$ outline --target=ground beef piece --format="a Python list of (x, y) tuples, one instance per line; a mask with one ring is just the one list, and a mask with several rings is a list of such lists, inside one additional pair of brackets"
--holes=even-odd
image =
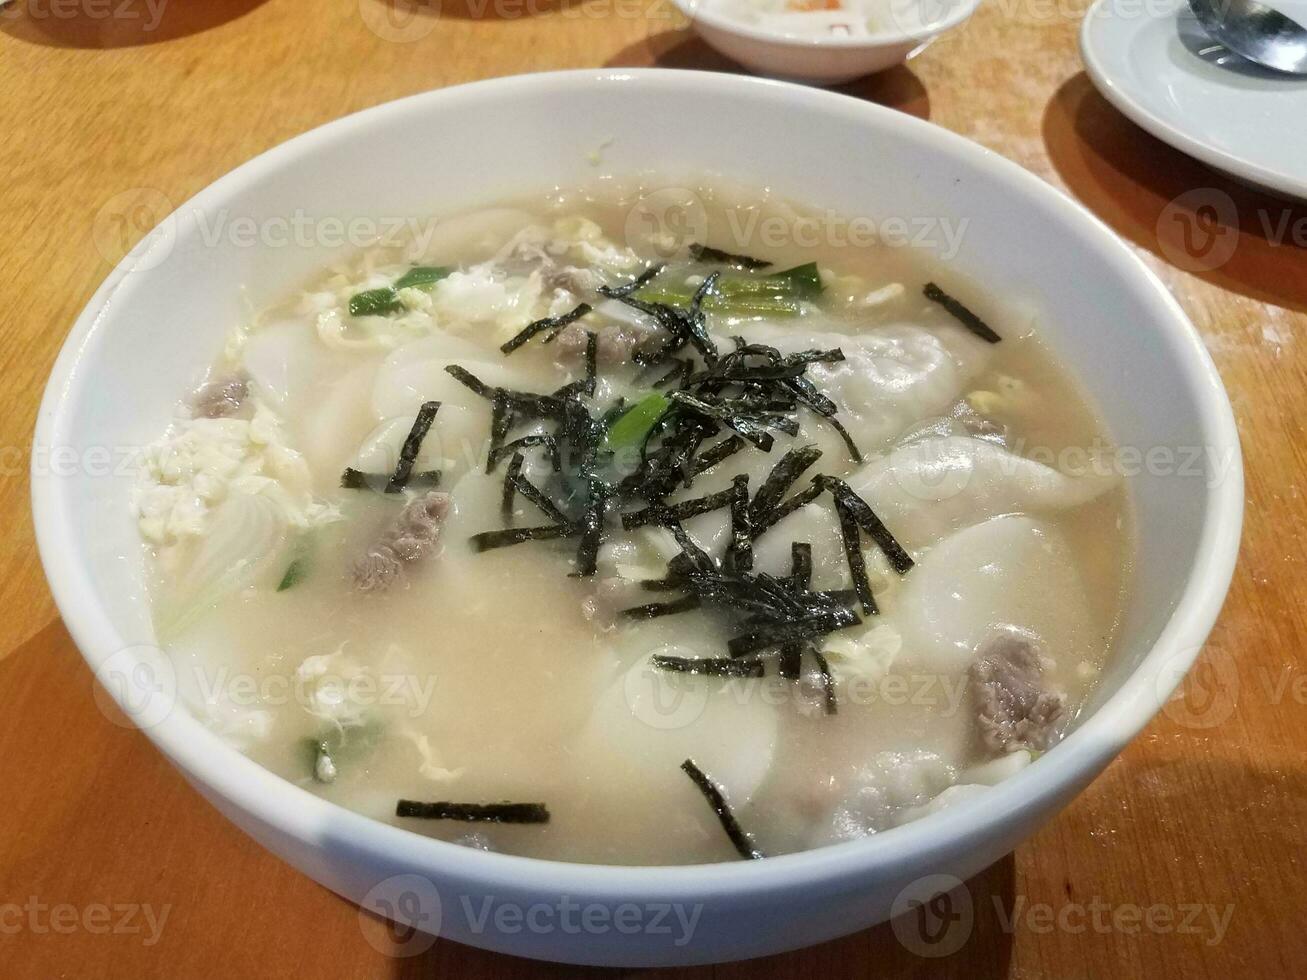
[(408, 503), (394, 521), (367, 552), (352, 563), (351, 574), (356, 588), (364, 592), (382, 591), (394, 584), (402, 574), (405, 565), (423, 560), (433, 554), (438, 543), (441, 525), (449, 507), (449, 495), (442, 492), (430, 491)]
[(192, 399), (192, 404), (195, 416), (212, 419), (225, 418), (235, 415), (240, 409), (248, 394), (248, 382), (242, 377), (223, 377), (209, 382), (202, 386)]
[(600, 365), (609, 367), (630, 363), (636, 350), (658, 347), (666, 333), (660, 327), (629, 324), (615, 324), (596, 329), (583, 322), (576, 322), (564, 328), (555, 339), (559, 363), (573, 364), (583, 359), (587, 344), (587, 331), (597, 335), (597, 360)]
[(1048, 690), (1042, 683), (1043, 665), (1038, 647), (1030, 638), (1016, 634), (1004, 634), (988, 642), (982, 649), (980, 659), (971, 667), (971, 688), (975, 702), (981, 739), (986, 747), (994, 751), (1009, 752), (1025, 749), (1042, 750), (1049, 747), (1057, 724), (1065, 713), (1065, 700), (1062, 695)]
[(596, 290), (601, 281), (593, 271), (579, 267), (561, 264), (553, 253), (560, 253), (566, 250), (566, 243), (560, 242), (541, 243), (533, 240), (520, 241), (496, 262), (497, 267), (508, 275), (525, 277), (539, 272), (546, 290), (564, 290), (576, 296), (590, 295)]

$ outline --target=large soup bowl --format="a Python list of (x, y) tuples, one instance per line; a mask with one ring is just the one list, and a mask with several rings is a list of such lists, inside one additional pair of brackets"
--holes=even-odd
[[(35, 436), (34, 511), (40, 554), (62, 617), (89, 665), (127, 714), (208, 800), (263, 846), (340, 895), (449, 939), (519, 956), (604, 965), (688, 964), (753, 957), (827, 940), (876, 923), (980, 871), (1012, 850), (1083, 790), (1167, 702), (1199, 652), (1224, 599), (1235, 561), (1244, 498), (1238, 440), (1227, 396), (1198, 335), (1161, 283), (1108, 229), (1076, 203), (998, 155), (928, 123), (844, 96), (763, 80), (692, 72), (610, 70), (512, 77), (422, 94), (348, 117), (287, 142), (225, 176), (170, 216), (106, 281), (73, 327), (48, 383)], [(1094, 397), (1114, 438), (1142, 461), (1128, 476), (1138, 524), (1138, 556), (1117, 651), (1066, 739), (1018, 774), (983, 793), (905, 826), (859, 840), (765, 860), (682, 867), (633, 867), (568, 864), (486, 852), (435, 840), (355, 814), (285, 781), (228, 746), (171, 697), (167, 660), (154, 648), (128, 467), (103, 466), (104, 452), (152, 442), (246, 311), (283, 297), (353, 247), (334, 222), (452, 212), (551, 186), (652, 170), (668, 173), (720, 175), (839, 213), (897, 220), (910, 229), (940, 218), (966, 224), (960, 240), (924, 241), (921, 246), (991, 295), (1035, 312), (1046, 343)], [(295, 215), (328, 224), (337, 234), (294, 234)]]

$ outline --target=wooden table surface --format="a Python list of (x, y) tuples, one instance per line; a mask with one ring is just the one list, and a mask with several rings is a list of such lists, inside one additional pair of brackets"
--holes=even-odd
[[(381, 0), (17, 0), (0, 12), (0, 319), (0, 611), (0, 975), (8, 977), (409, 976), (510, 977), (588, 972), (503, 958), (441, 941), (417, 956), (391, 956), (379, 925), (257, 847), (201, 800), (136, 731), (114, 726), (97, 708), (91, 678), (56, 614), (35, 553), (28, 500), (31, 432), (42, 386), (71, 322), (135, 234), (137, 199), (182, 201), (254, 154), (345, 113), (426, 89), (508, 73), (603, 65), (736, 69), (692, 38), (664, 0), (449, 0), (417, 15)], [(1033, 840), (968, 884), (976, 922), (964, 947), (947, 958), (921, 958), (884, 926), (820, 947), (752, 963), (683, 972), (686, 976), (1285, 977), (1307, 973), (1307, 878), (1300, 863), (1307, 812), (1307, 671), (1302, 659), (1307, 507), (1303, 492), (1307, 382), (1296, 333), (1307, 328), (1307, 209), (1240, 187), (1149, 137), (1113, 110), (1087, 81), (1076, 48), (1082, 0), (991, 0), (970, 23), (910, 63), (843, 91), (931, 120), (996, 150), (1079, 199), (1125, 238), (1174, 291), (1207, 341), (1232, 397), (1246, 454), (1248, 502), (1243, 552), (1229, 601), (1183, 699), (1172, 704), (1088, 792)], [(1211, 206), (1225, 223), (1205, 224)]]

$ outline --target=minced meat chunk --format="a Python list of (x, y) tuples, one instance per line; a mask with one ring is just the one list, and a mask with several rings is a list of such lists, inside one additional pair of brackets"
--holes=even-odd
[(235, 415), (240, 409), (248, 394), (248, 382), (242, 377), (222, 377), (209, 382), (202, 386), (192, 399), (192, 404), (195, 416), (212, 419), (225, 418)]
[(448, 493), (430, 491), (408, 503), (395, 520), (368, 551), (353, 562), (351, 572), (355, 586), (362, 592), (381, 591), (389, 587), (400, 577), (405, 565), (423, 560), (433, 554), (439, 539), (441, 525), (448, 511), (450, 500)]
[(1038, 647), (1030, 638), (1016, 634), (1004, 634), (990, 641), (982, 649), (980, 659), (971, 667), (971, 687), (977, 711), (977, 720), (982, 741), (987, 748), (1001, 752), (1011, 752), (1023, 749), (1044, 750), (1051, 744), (1056, 726), (1065, 712), (1065, 699), (1061, 694), (1050, 691), (1043, 684), (1043, 663)]

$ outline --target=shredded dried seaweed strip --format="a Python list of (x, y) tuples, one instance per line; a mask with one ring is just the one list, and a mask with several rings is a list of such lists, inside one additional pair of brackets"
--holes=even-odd
[[(713, 272), (704, 278), (704, 279), (696, 289), (689, 304), (689, 313), (692, 319), (696, 319), (703, 323), (703, 314), (702, 310), (703, 302), (711, 296), (716, 295), (716, 285), (720, 277), (720, 272)], [(716, 350), (714, 345), (714, 355)]]
[(774, 466), (759, 488), (750, 505), (751, 515), (755, 521), (760, 520), (780, 506), (787, 492), (806, 470), (816, 463), (822, 455), (822, 451), (814, 445), (789, 450)]
[(824, 709), (826, 714), (831, 715), (837, 714), (838, 709), (836, 697), (835, 682), (828, 661), (818, 648), (814, 647), (810, 651), (817, 664), (823, 681), (824, 695)]
[(733, 435), (706, 450), (694, 458), (691, 469), (693, 475), (697, 475), (707, 470), (728, 458), (744, 447), (746, 441), (737, 435)]
[(859, 463), (864, 462), (864, 457), (849, 433), (839, 420), (832, 415), (825, 417), (825, 421), (834, 428), (844, 442), (854, 462)]
[(512, 410), (530, 418), (555, 417), (562, 411), (563, 401), (553, 395), (518, 391), (490, 386), (459, 365), (452, 364), (445, 367), (446, 372), (475, 393), (488, 400), (493, 400), (498, 396), (502, 396)]
[(762, 517), (755, 519), (755, 525), (754, 534), (755, 538), (798, 510), (810, 503), (823, 493), (825, 488), (815, 479), (808, 487), (797, 493)]
[(497, 390), (486, 384), (465, 369), (458, 365), (451, 364), (446, 366), (445, 371), (477, 394), (488, 399), (494, 399)]
[(687, 317), (691, 343), (695, 346), (707, 364), (712, 365), (718, 360), (719, 353), (708, 332), (706, 318), (702, 308), (703, 301), (714, 293), (719, 274), (715, 272), (705, 278), (693, 295), (690, 303)]
[(482, 822), (532, 824), (547, 823), (551, 817), (545, 803), (503, 803), (481, 804), (446, 802), (424, 802), (400, 799), (397, 804), (396, 817), (453, 820), (467, 822)]
[(622, 615), (630, 619), (644, 620), (656, 618), (666, 615), (678, 614), (700, 608), (701, 602), (696, 596), (688, 596), (668, 602), (651, 603), (622, 610)]
[(773, 263), (748, 256), (728, 252), (694, 242), (689, 249), (689, 253), (692, 260), (697, 262), (722, 264), (732, 266), (744, 271), (756, 271), (772, 267)]
[(520, 451), (513, 455), (504, 481), (501, 505), (501, 512), (506, 521), (511, 519), (513, 512), (516, 492), (515, 479), (520, 475), (524, 462), (524, 456)]
[(757, 448), (769, 452), (774, 442), (774, 438), (767, 430), (766, 423), (762, 423), (741, 413), (734, 412), (727, 406), (711, 404), (693, 396), (682, 390), (671, 392), (672, 400), (693, 411), (721, 422), (729, 427)]
[(712, 572), (716, 570), (716, 565), (712, 558), (692, 540), (680, 522), (669, 514), (660, 521), (673, 535), (682, 550), (683, 560), (689, 567), (698, 572)]
[(798, 643), (790, 643), (781, 647), (778, 663), (778, 672), (781, 677), (788, 680), (797, 680), (801, 677), (802, 667), (802, 656), (803, 646)]
[(654, 667), (661, 670), (695, 675), (762, 678), (765, 673), (765, 666), (762, 660), (754, 659), (711, 658), (703, 659), (656, 655), (651, 658), (651, 662)]
[(401, 449), (396, 467), (385, 489), (386, 493), (399, 493), (408, 482), (423, 442), (433, 422), (440, 407), (440, 401), (427, 401), (422, 404)]
[(542, 526), (509, 528), (482, 532), (474, 535), (469, 539), (476, 551), (480, 552), (514, 545), (529, 541), (549, 540), (573, 536), (581, 532), (581, 528), (573, 523)]
[[(506, 480), (506, 485), (511, 482), (514, 490), (536, 506), (546, 517), (559, 524), (569, 524), (569, 518), (555, 505), (553, 501), (519, 472), (513, 474), (510, 470), (510, 474)], [(520, 454), (514, 456), (514, 460), (518, 459)]]
[(750, 512), (749, 480), (747, 475), (738, 475), (732, 480), (731, 519), (731, 539), (727, 552), (728, 564), (733, 571), (742, 572), (750, 570), (753, 566), (753, 557), (752, 544), (753, 530)]
[(838, 407), (834, 401), (818, 391), (812, 381), (805, 376), (796, 376), (783, 379), (782, 383), (792, 394), (796, 400), (806, 405), (825, 419), (833, 420), (838, 411)]
[(597, 573), (597, 555), (602, 542), (603, 524), (609, 498), (608, 490), (597, 479), (589, 479), (586, 509), (580, 521), (581, 537), (577, 553), (577, 569), (574, 574), (578, 577), (590, 577)]
[(553, 436), (538, 433), (524, 436), (500, 446), (494, 447), (488, 456), (488, 471), (492, 471), (500, 460), (523, 449), (539, 446), (545, 447), (552, 466), (556, 472), (561, 470), (562, 464), (560, 451), (557, 440)]
[(503, 442), (507, 435), (512, 421), (511, 412), (506, 394), (498, 388), (493, 394), (492, 401), (492, 412), (490, 432), (490, 440), (487, 455), (486, 470), (487, 474), (493, 471), (500, 453)]
[(845, 356), (841, 348), (832, 348), (828, 349), (809, 349), (784, 356), (784, 363), (789, 364), (836, 363), (846, 360)]
[(762, 859), (766, 856), (756, 845), (750, 835), (742, 829), (731, 810), (720, 787), (715, 783), (690, 759), (686, 759), (681, 765), (681, 769), (687, 774), (707, 800), (720, 822), (730, 841), (742, 858), (754, 860)]
[(666, 264), (655, 264), (645, 270), (631, 281), (617, 286), (600, 286), (598, 291), (604, 296), (615, 299), (620, 299), (631, 294), (646, 285), (664, 270)]
[(501, 351), (507, 356), (541, 332), (550, 331), (550, 335), (546, 339), (546, 343), (551, 342), (563, 328), (580, 319), (592, 311), (591, 304), (581, 303), (574, 309), (561, 315), (539, 319), (529, 324), (515, 336), (500, 347)]
[(798, 592), (807, 592), (811, 587), (811, 582), (813, 571), (812, 550), (810, 542), (796, 542), (791, 543), (791, 571), (790, 582), (793, 589)]
[(676, 575), (670, 575), (661, 579), (647, 579), (639, 582), (640, 587), (648, 591), (659, 592), (679, 590), (683, 588), (684, 580), (682, 576)]
[(842, 480), (832, 477), (822, 477), (820, 481), (830, 489), (837, 502), (843, 504), (860, 527), (870, 535), (898, 574), (906, 574), (914, 565), (914, 561), (866, 502)]
[(587, 339), (585, 353), (585, 377), (583, 389), (588, 396), (593, 397), (596, 391), (598, 368), (597, 354), (598, 348), (598, 336), (592, 331), (586, 331)]
[(840, 608), (808, 618), (764, 627), (735, 637), (728, 641), (728, 650), (732, 657), (739, 657), (765, 650), (781, 647), (793, 642), (808, 640), (855, 624), (859, 621), (855, 614), (844, 608)]
[(876, 615), (879, 611), (872, 594), (861, 546), (858, 523), (841, 498), (835, 497), (835, 507), (840, 529), (841, 537), (853, 583), (863, 610), (868, 615)]
[(955, 298), (945, 292), (935, 282), (928, 282), (923, 289), (923, 293), (927, 299), (940, 305), (973, 334), (990, 343), (997, 343), (1002, 340), (1001, 336), (990, 327), (976, 314)]
[[(641, 460), (639, 468), (622, 482), (621, 489), (624, 494), (642, 497), (650, 501), (660, 501), (674, 490), (678, 484), (690, 485), (694, 476), (693, 459), (701, 443), (718, 431), (717, 425), (709, 420), (676, 418), (669, 412), (659, 422), (649, 436), (660, 434), (662, 439), (656, 449), (649, 449), (649, 439), (641, 446)], [(680, 425), (673, 432), (663, 434), (674, 421)]]
[(623, 530), (633, 530), (647, 525), (661, 523), (669, 517), (682, 521), (732, 505), (737, 491), (732, 487), (706, 496), (682, 501), (672, 504), (661, 504), (645, 508), (638, 511), (621, 514)]
[[(364, 472), (348, 466), (342, 473), (340, 484), (341, 489), (369, 489), (379, 491), (386, 490), (393, 474), (373, 473)], [(412, 472), (405, 484), (406, 489), (432, 489), (439, 485), (442, 474), (439, 470)]]
[(653, 388), (658, 389), (680, 378), (682, 385), (693, 373), (693, 363), (689, 360), (673, 359), (674, 366), (662, 376), (652, 383)]
[(701, 310), (697, 309), (692, 301), (689, 311), (663, 303), (645, 301), (632, 295), (624, 295), (618, 298), (620, 302), (649, 316), (668, 333), (668, 340), (657, 350), (651, 353), (638, 352), (633, 356), (636, 363), (651, 364), (660, 362), (674, 354), (689, 343), (697, 350), (707, 363), (712, 364), (717, 360), (718, 352), (707, 331), (706, 320)]

